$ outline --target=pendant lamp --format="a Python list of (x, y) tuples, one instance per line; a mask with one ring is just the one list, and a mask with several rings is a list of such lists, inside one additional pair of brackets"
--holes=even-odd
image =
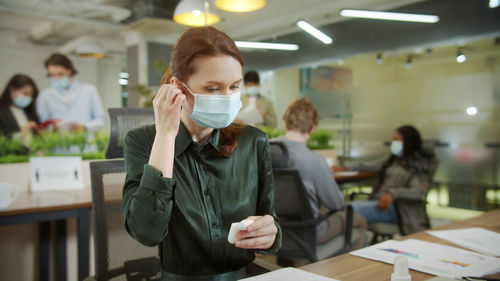
[(215, 5), (220, 9), (231, 12), (240, 12), (238, 13), (249, 12), (254, 11), (262, 8), (266, 5), (266, 1), (264, 0), (216, 0)]
[(173, 19), (177, 23), (190, 26), (203, 26), (215, 24), (219, 21), (219, 17), (215, 14), (209, 12), (209, 5), (208, 1), (200, 0), (182, 0), (175, 9)]

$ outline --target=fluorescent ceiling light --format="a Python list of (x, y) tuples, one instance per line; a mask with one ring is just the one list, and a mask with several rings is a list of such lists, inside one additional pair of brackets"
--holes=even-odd
[(495, 8), (499, 6), (500, 6), (500, 0), (490, 0), (489, 3), (489, 7), (491, 8)]
[(330, 44), (333, 42), (332, 38), (322, 32), (307, 22), (302, 20), (297, 21), (297, 26), (298, 26), (302, 29), (321, 41), (325, 44)]
[(374, 19), (388, 20), (417, 22), (426, 23), (435, 23), (439, 21), (439, 17), (435, 15), (412, 14), (408, 13), (381, 12), (377, 11), (359, 10), (346, 9), (342, 9), (340, 12), (341, 15), (347, 17), (365, 18)]
[(299, 49), (299, 46), (296, 44), (273, 43), (260, 42), (240, 41), (235, 41), (236, 46), (240, 48), (244, 48), (265, 49), (284, 50), (291, 51), (295, 51)]

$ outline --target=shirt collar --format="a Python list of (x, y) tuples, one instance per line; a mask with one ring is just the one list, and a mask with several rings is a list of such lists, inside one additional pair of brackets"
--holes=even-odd
[[(191, 136), (189, 132), (182, 122), (180, 122), (179, 129), (175, 142), (175, 155), (176, 157), (184, 152), (190, 145), (194, 143)], [(220, 151), (221, 147), (220, 140), (220, 129), (214, 129), (213, 133), (209, 138), (206, 144), (212, 146), (216, 151)]]

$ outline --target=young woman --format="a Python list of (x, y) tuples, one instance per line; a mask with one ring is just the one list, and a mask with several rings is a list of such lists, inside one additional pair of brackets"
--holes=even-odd
[[(395, 198), (410, 199), (424, 199), (426, 193), (429, 187), (431, 180), (430, 161), (437, 161), (433, 158), (425, 157), (422, 151), (422, 141), (418, 131), (414, 126), (407, 125), (398, 128), (394, 131), (391, 146), (391, 154), (388, 158), (370, 163), (363, 163), (348, 167), (349, 170), (378, 172), (378, 184), (373, 192), (371, 200), (357, 200), (351, 203), (355, 211), (363, 215), (367, 220), (368, 224), (379, 222), (397, 223), (397, 219), (393, 202)], [(422, 226), (425, 220), (425, 214), (421, 213), (421, 209), (415, 209), (410, 206), (400, 206), (401, 211), (405, 225), (405, 233), (411, 233), (422, 230)]]
[(20, 132), (24, 134), (28, 134), (36, 127), (39, 120), (36, 111), (36, 99), (38, 96), (38, 90), (36, 85), (30, 77), (22, 74), (15, 74), (7, 84), (0, 98), (0, 134), (9, 135)]
[[(281, 232), (274, 213), (274, 188), (271, 166), (270, 152), (266, 135), (258, 129), (231, 124), (241, 107), (240, 94), (243, 60), (232, 39), (225, 34), (211, 27), (190, 28), (181, 36), (173, 47), (169, 69), (163, 79), (163, 83), (154, 100), (155, 125), (143, 127), (130, 132), (126, 135), (124, 152), (127, 175), (123, 193), (123, 212), (126, 226), (130, 234), (141, 243), (150, 246), (158, 245), (162, 266), (162, 280), (235, 280), (244, 277), (244, 267), (254, 259), (254, 252), (273, 253), (281, 246)], [(248, 218), (254, 221), (245, 231), (238, 232), (236, 244), (230, 244), (227, 238), (231, 224)]]

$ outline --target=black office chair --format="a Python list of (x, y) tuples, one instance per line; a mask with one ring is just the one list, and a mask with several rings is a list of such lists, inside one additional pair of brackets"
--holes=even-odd
[(95, 266), (95, 276), (87, 278), (86, 280), (126, 280), (130, 281), (149, 280), (159, 280), (161, 271), (160, 261), (158, 257), (158, 252), (157, 247), (147, 247), (134, 240), (126, 231), (122, 214), (122, 192), (125, 176), (124, 160), (108, 160), (106, 161), (98, 161), (90, 163), (91, 184), (92, 192), (92, 202)]
[(285, 266), (288, 265), (291, 259), (306, 259), (313, 262), (337, 255), (349, 251), (351, 247), (353, 218), (353, 208), (349, 205), (345, 206), (346, 214), (346, 231), (344, 235), (341, 235), (323, 244), (318, 244), (316, 234), (316, 226), (324, 221), (329, 217), (336, 214), (341, 210), (331, 210), (326, 214), (319, 217), (315, 218), (304, 186), (299, 172), (295, 169), (288, 168), (290, 165), (290, 161), (287, 148), (282, 142), (270, 142), (273, 170), (275, 185), (275, 210), (283, 233), (282, 248), (277, 252), (278, 264)]
[(141, 126), (153, 124), (155, 121), (154, 116), (154, 112), (152, 108), (109, 108), (108, 111), (111, 125), (109, 143), (105, 155), (106, 159), (121, 158), (123, 157), (123, 143), (126, 133), (130, 130)]
[[(397, 223), (385, 223), (381, 222), (369, 224), (367, 229), (373, 233), (371, 244), (375, 244), (384, 240), (393, 239), (396, 234), (406, 235), (426, 229), (431, 228), (430, 220), (426, 211), (427, 202), (426, 198), (429, 190), (433, 184), (433, 179), (438, 167), (438, 161), (434, 151), (434, 145), (431, 143), (427, 143), (423, 142), (422, 155), (427, 159), (429, 167), (429, 173), (427, 189), (422, 199), (396, 199), (393, 203), (396, 211)], [(410, 210), (417, 210), (424, 215), (423, 216), (416, 227), (412, 226), (407, 222), (405, 222), (403, 218), (408, 216), (403, 212), (408, 212), (409, 208), (404, 208), (401, 206), (412, 206)], [(360, 193), (352, 193), (349, 200), (353, 201), (356, 197), (363, 196), (368, 197), (372, 194)]]

